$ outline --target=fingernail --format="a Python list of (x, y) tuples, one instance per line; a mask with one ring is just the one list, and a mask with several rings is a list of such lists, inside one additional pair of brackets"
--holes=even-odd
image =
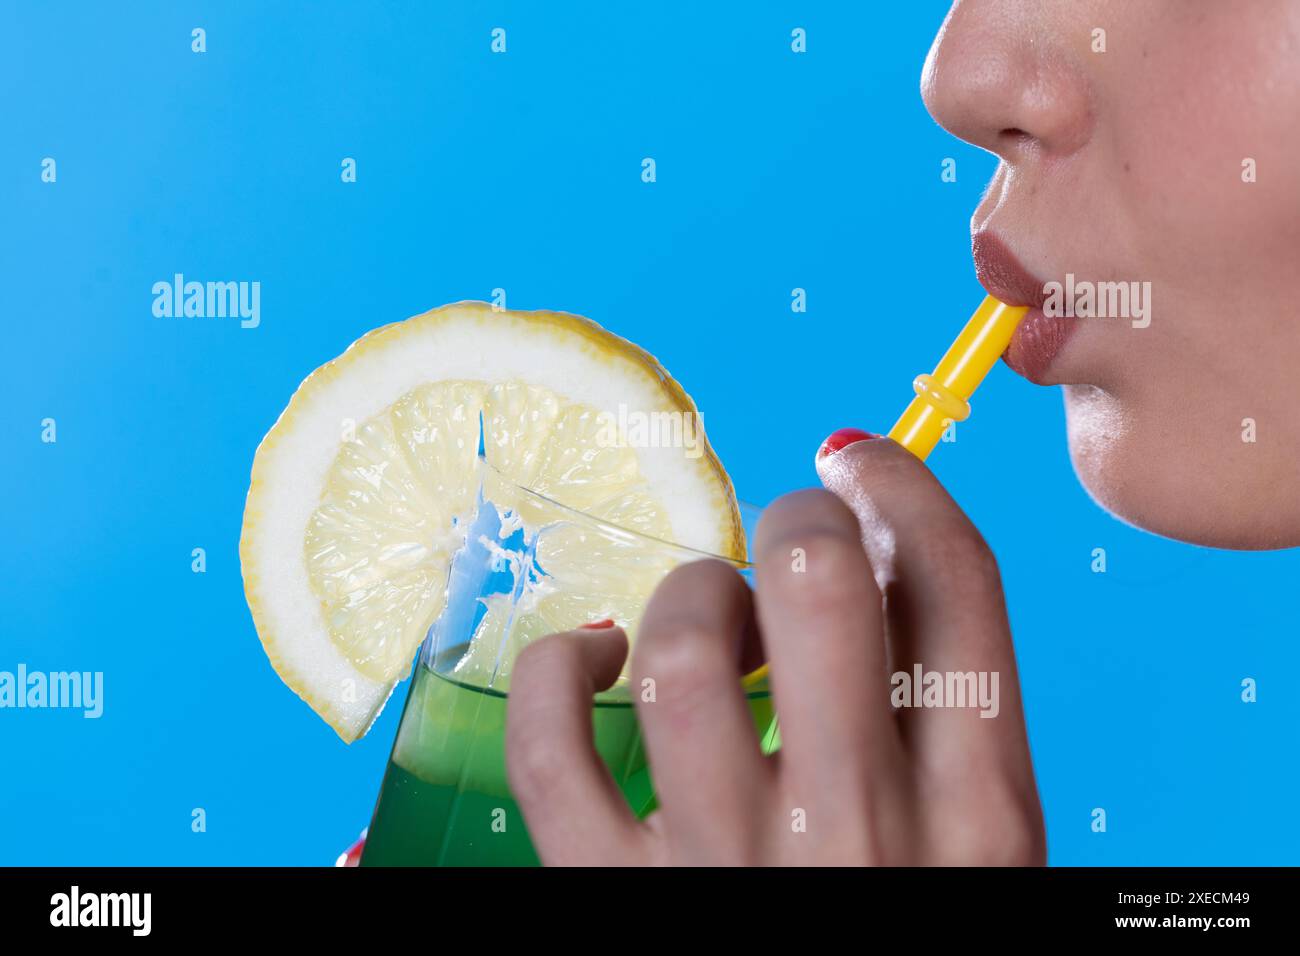
[(841, 450), (849, 445), (864, 441), (878, 439), (879, 435), (855, 428), (842, 428), (831, 434), (822, 444), (817, 454), (818, 460)]
[(605, 629), (615, 627), (615, 621), (611, 619), (603, 619), (583, 625), (580, 629), (586, 630), (593, 629)]

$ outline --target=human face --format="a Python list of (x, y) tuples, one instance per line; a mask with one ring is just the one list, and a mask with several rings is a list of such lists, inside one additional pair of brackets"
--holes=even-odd
[(1039, 305), (1044, 283), (1150, 283), (1145, 316), (1054, 318), (1032, 312), (1005, 355), (1009, 364), (1038, 384), (1064, 386), (1070, 449), (1076, 472), (1095, 499), (1117, 516), (1163, 535), (1214, 546), (1255, 549), (1300, 546), (1300, 1), (1280, 0), (956, 0), (934, 42), (922, 75), (922, 96), (935, 119), (954, 134), (996, 154), (1002, 161), (971, 223), (978, 274), (990, 292), (1019, 304)]

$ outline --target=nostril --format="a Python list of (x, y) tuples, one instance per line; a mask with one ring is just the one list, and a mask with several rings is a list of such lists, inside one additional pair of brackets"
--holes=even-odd
[(1033, 142), (1034, 137), (1022, 129), (1015, 127), (1001, 129), (998, 135), (999, 150), (1022, 152)]

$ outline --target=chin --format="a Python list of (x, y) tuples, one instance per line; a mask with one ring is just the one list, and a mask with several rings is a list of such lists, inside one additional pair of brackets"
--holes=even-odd
[(1143, 414), (1114, 395), (1094, 386), (1072, 385), (1064, 386), (1068, 436), (1072, 464), (1084, 488), (1098, 505), (1123, 522), (1162, 536), (1202, 546), (1238, 550), (1268, 550), (1300, 546), (1300, 515), (1296, 513), (1297, 490), (1292, 479), (1286, 504), (1278, 500), (1281, 482), (1271, 480), (1252, 445), (1234, 449), (1230, 441), (1207, 447), (1206, 430), (1192, 426), (1174, 427), (1153, 424), (1170, 420), (1167, 414)]

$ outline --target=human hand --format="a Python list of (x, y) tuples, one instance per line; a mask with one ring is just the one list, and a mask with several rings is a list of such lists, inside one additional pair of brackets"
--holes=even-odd
[[(756, 587), (752, 593), (734, 569), (716, 560), (677, 567), (659, 586), (646, 609), (629, 669), (633, 687), (653, 677), (656, 700), (636, 703), (660, 808), (644, 821), (636, 820), (592, 746), (591, 697), (614, 682), (626, 659), (627, 641), (621, 629), (572, 631), (547, 637), (526, 648), (517, 660), (508, 709), (506, 743), (509, 780), (540, 858), (548, 865), (793, 865), (1040, 864), (1045, 862), (1045, 838), (1022, 715), (1013, 651), (997, 565), (980, 534), (924, 465), (894, 442), (844, 431), (829, 438), (818, 458), (818, 473), (829, 491), (807, 490), (784, 496), (768, 508), (755, 535)], [(783, 742), (778, 754), (762, 755), (739, 678), (765, 651)], [(944, 684), (971, 690), (968, 706), (914, 707), (926, 698), (906, 684), (916, 664), (927, 674), (975, 674), (974, 683), (949, 678)]]

